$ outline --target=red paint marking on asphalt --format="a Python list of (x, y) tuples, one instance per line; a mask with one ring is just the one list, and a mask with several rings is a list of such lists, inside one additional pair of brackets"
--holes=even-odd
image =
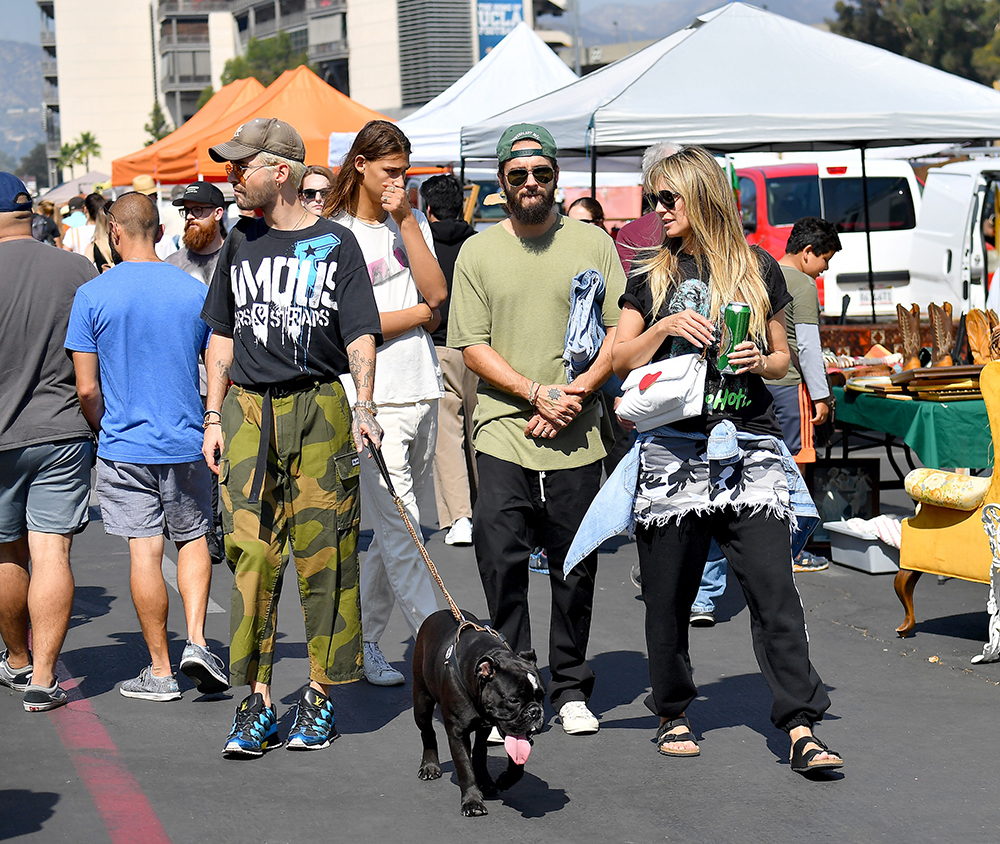
[[(116, 746), (89, 703), (83, 696), (75, 678), (60, 682), (70, 699), (67, 705), (48, 713), (81, 779), (88, 790), (113, 844), (132, 844), (138, 840), (146, 844), (172, 844), (149, 801), (121, 758)], [(60, 661), (59, 672), (64, 678), (70, 674)]]

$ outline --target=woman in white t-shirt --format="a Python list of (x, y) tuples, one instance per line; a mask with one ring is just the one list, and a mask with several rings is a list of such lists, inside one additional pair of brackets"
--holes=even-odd
[[(384, 342), (377, 353), (374, 399), (383, 431), (382, 450), (396, 493), (402, 498), (413, 526), (421, 524), (417, 500), (425, 500), (424, 491), (433, 492), (432, 462), (435, 449), (438, 399), (443, 396), (443, 380), (430, 335), (439, 318), (435, 310), (447, 297), (446, 281), (435, 256), (430, 228), (424, 215), (411, 208), (403, 183), (409, 165), (410, 141), (393, 123), (372, 120), (359, 132), (326, 199), (324, 215), (353, 231), (365, 257), (381, 319)], [(397, 601), (414, 637), (424, 619), (438, 608), (433, 582), (372, 460), (363, 458), (361, 478), (362, 506), (373, 525), (374, 536), (361, 568), (361, 594), (365, 676), (375, 685), (402, 685), (404, 676), (386, 662), (378, 644)]]

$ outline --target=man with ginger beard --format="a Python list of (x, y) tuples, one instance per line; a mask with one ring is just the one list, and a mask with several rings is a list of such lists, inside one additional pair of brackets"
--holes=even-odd
[[(210, 285), (224, 241), (221, 231), (220, 223), (225, 213), (223, 193), (219, 188), (209, 182), (196, 182), (187, 186), (183, 193), (172, 201), (172, 205), (177, 206), (185, 221), (182, 247), (168, 256), (165, 261), (183, 270), (206, 285)], [(214, 564), (220, 564), (223, 558), (221, 509), (219, 503), (218, 478), (212, 475), (212, 498), (213, 530), (208, 534), (207, 539), (211, 558)], [(204, 364), (199, 361), (199, 391), (204, 404), (207, 393), (207, 378)]]
[(213, 184), (206, 182), (191, 183), (172, 203), (184, 219), (183, 247), (168, 256), (165, 260), (190, 274), (208, 286), (211, 282), (224, 240), (219, 226), (224, 214), (225, 201), (222, 191)]

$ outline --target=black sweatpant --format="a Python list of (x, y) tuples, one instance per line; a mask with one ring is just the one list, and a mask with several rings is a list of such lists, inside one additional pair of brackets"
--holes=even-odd
[(590, 632), (597, 563), (596, 551), (580, 562), (566, 579), (562, 572), (566, 554), (586, 511), (599, 488), (602, 467), (600, 462), (573, 469), (539, 472), (477, 452), (479, 490), (474, 509), (474, 539), (476, 554), (492, 625), (504, 635), (514, 652), (532, 649), (528, 606), (529, 556), (536, 545), (547, 549), (551, 594), (551, 619), (549, 641), (550, 699), (555, 710), (568, 701), (590, 699), (595, 677), (585, 658)]
[(788, 523), (772, 515), (726, 508), (708, 513), (688, 515), (665, 526), (638, 528), (636, 536), (641, 575), (642, 594), (646, 609), (646, 635), (652, 691), (645, 703), (655, 714), (671, 719), (679, 716), (697, 696), (689, 655), (689, 614), (698, 589), (711, 537), (717, 540), (743, 590), (750, 615), (754, 651), (761, 670), (774, 698), (770, 719), (780, 729), (809, 726), (820, 720), (831, 703), (821, 680), (810, 663), (802, 604), (792, 576)]

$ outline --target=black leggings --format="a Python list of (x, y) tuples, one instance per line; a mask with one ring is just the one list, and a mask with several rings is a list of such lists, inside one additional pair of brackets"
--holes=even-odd
[(678, 717), (696, 697), (689, 654), (689, 614), (699, 586), (711, 538), (716, 539), (740, 583), (749, 609), (755, 656), (774, 699), (770, 717), (775, 726), (786, 731), (818, 722), (831, 703), (825, 689), (809, 660), (803, 608), (793, 580), (788, 523), (772, 515), (726, 508), (706, 513), (688, 515), (665, 526), (639, 528), (636, 536), (646, 617), (645, 626), (652, 692), (645, 703), (656, 714), (669, 719)]

